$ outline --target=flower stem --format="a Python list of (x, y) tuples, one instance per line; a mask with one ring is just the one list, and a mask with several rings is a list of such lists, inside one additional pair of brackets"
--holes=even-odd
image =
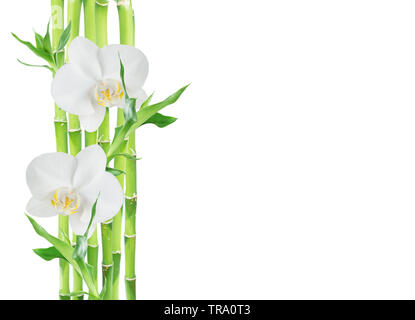
[[(112, 299), (112, 277), (113, 269), (112, 246), (112, 220), (111, 220), (101, 224), (102, 242), (102, 250), (103, 254), (102, 263), (102, 271), (104, 291), (104, 300), (108, 300)], [(96, 14), (96, 42), (99, 48), (107, 45), (107, 24), (108, 0), (96, 0), (95, 12)], [(106, 109), (105, 117), (98, 130), (98, 139), (99, 143), (106, 153), (110, 145), (109, 126), (109, 110)]]
[[(112, 299), (119, 299), (119, 281), (120, 275), (121, 253), (121, 240), (123, 211), (122, 207), (113, 220), (113, 231), (112, 235), (113, 239), (113, 259), (114, 263), (113, 280), (113, 286)], [(133, 37), (133, 25), (132, 10), (130, 4), (125, 2), (117, 4), (118, 12), (120, 32), (120, 44), (133, 45), (134, 42)], [(124, 157), (116, 157), (114, 160), (114, 167), (125, 172), (125, 161)], [(123, 125), (124, 121), (123, 109), (117, 109), (117, 127)], [(119, 175), (117, 178), (124, 190), (124, 183), (125, 175)], [(120, 151), (120, 153), (125, 153), (126, 149)]]
[[(91, 41), (96, 42), (96, 33), (95, 10), (95, 0), (83, 0), (84, 10), (84, 27), (85, 37)], [(87, 259), (88, 263), (92, 268), (93, 272), (92, 277), (95, 287), (98, 287), (98, 255), (99, 251), (98, 242), (97, 230), (95, 230), (91, 237), (88, 240), (88, 244)], [(97, 131), (91, 132), (85, 131), (85, 147), (92, 145), (97, 144)]]
[[(82, 147), (82, 133), (78, 116), (69, 113), (69, 125), (68, 129), (69, 139), (69, 149), (71, 155), (75, 156), (81, 151)], [(68, 42), (68, 46), (73, 39), (79, 35), (80, 19), (82, 0), (68, 0), (67, 11), (67, 23), (72, 22), (71, 34)], [(75, 270), (73, 270), (73, 292), (81, 292), (83, 287), (82, 278), (80, 274)], [(71, 300), (83, 300), (83, 294), (78, 296), (73, 296)], [(77, 235), (73, 234), (73, 242), (76, 242), (76, 236)]]
[[(52, 44), (53, 50), (57, 50), (59, 39), (64, 27), (64, 0), (51, 0), (51, 12), (52, 20), (51, 18), (52, 34)], [(67, 130), (67, 121), (66, 112), (61, 109), (55, 104), (55, 115), (54, 120), (56, 144), (56, 151), (68, 153)], [(62, 259), (59, 259), (59, 284), (59, 300), (70, 300), (69, 271), (69, 266), (68, 262)], [(69, 228), (68, 217), (66, 216), (59, 215), (59, 227), (58, 232), (60, 240), (65, 240), (69, 232)], [(57, 61), (58, 67), (62, 66), (64, 62), (64, 53), (59, 53)]]

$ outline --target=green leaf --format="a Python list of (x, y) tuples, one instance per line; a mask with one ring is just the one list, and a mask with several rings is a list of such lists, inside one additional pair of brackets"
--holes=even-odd
[(43, 44), (43, 40), (44, 40), (42, 36), (39, 34), (35, 32), (35, 38), (36, 44), (36, 48), (42, 50), (44, 49)]
[(73, 267), (77, 272), (81, 274), (84, 280), (88, 287), (91, 291), (94, 297), (99, 297), (98, 291), (89, 272), (85, 263), (82, 259), (73, 259), (73, 254), (74, 250), (71, 245), (51, 235), (41, 226), (32, 218), (26, 214), (36, 233), (45, 239), (53, 245), (56, 249)]
[(90, 266), (87, 264), (81, 259), (76, 259), (77, 264), (78, 264), (81, 271), (79, 272), (81, 273), (84, 280), (91, 292), (89, 295), (99, 300), (100, 299), (98, 290), (97, 289), (93, 281), (90, 270)]
[(87, 263), (85, 263), (85, 265), (89, 274), (91, 278), (95, 278), (96, 276), (96, 272), (97, 270), (91, 265)]
[(29, 64), (24, 62), (19, 59), (17, 59), (18, 62), (26, 66), (32, 67), (36, 67), (45, 68), (49, 70), (53, 73), (54, 71), (55, 70), (51, 67), (47, 65), (37, 65)]
[(140, 108), (140, 110), (136, 112), (137, 116), (137, 121), (125, 121), (124, 125), (117, 131), (112, 143), (107, 153), (107, 164), (112, 160), (127, 136), (133, 133), (136, 129), (142, 125), (159, 111), (165, 107), (176, 102), (189, 85), (187, 85), (176, 92), (161, 102), (155, 104)]
[(92, 207), (91, 211), (91, 215), (89, 223), (87, 228), (84, 234), (84, 236), (87, 240), (89, 232), (89, 231), (92, 224), (94, 218), (96, 214), (97, 201), (98, 201), (100, 194), (101, 193), (99, 193), (96, 200), (95, 201)]
[(99, 193), (98, 196), (92, 207), (91, 211), (91, 215), (88, 226), (83, 236), (76, 236), (76, 243), (72, 257), (76, 260), (80, 260), (84, 261), (85, 257), (87, 253), (88, 245), (88, 234), (94, 218), (96, 214), (96, 210), (97, 202), (99, 198)]
[(77, 260), (78, 259), (84, 260), (85, 257), (87, 252), (88, 246), (87, 236), (76, 236), (76, 244), (74, 248), (73, 255), (72, 254), (73, 259)]
[(117, 169), (108, 167), (107, 166), (106, 171), (114, 175), (115, 176), (122, 175), (120, 174), (125, 174), (125, 171), (124, 171)]
[(125, 94), (124, 116), (125, 122), (125, 123), (132, 122), (136, 122), (137, 120), (136, 107), (136, 99), (133, 99), (129, 98), (126, 88), (124, 76), (125, 71), (124, 70), (124, 66), (120, 57), (120, 75)]
[[(120, 127), (117, 127), (114, 136), (113, 140), (107, 152), (107, 164), (114, 158), (114, 154), (119, 150), (125, 146), (127, 142), (126, 139), (126, 134), (131, 126), (135, 123), (130, 119), (129, 121), (125, 121), (124, 125)], [(107, 171), (109, 171), (108, 169), (112, 169), (111, 168), (107, 168)]]
[(80, 269), (76, 261), (72, 258), (73, 252), (74, 251), (71, 245), (51, 235), (41, 226), (32, 218), (30, 216), (26, 215), (33, 227), (36, 233), (45, 239), (54, 246), (59, 253), (79, 272), (80, 272)]
[(21, 40), (18, 36), (13, 33), (12, 32), (13, 37), (28, 48), (34, 53), (38, 56), (42, 58), (48, 62), (49, 64), (53, 65), (54, 62), (52, 56), (48, 52), (43, 49), (39, 49), (37, 48), (31, 43), (30, 42)]
[(142, 104), (140, 108), (144, 108), (148, 106), (150, 103), (154, 94), (153, 92)]
[(33, 249), (34, 252), (43, 259), (47, 261), (50, 261), (54, 259), (64, 259), (66, 260), (64, 256), (53, 246), (48, 248), (43, 248)]
[(71, 240), (70, 240), (68, 235), (66, 231), (64, 230), (60, 230), (60, 235), (62, 235), (64, 239), (63, 238), (64, 242), (65, 242), (70, 245), (72, 244)]
[(159, 113), (156, 113), (156, 114), (149, 118), (143, 125), (146, 124), (153, 124), (160, 128), (163, 128), (173, 123), (177, 120), (177, 118), (169, 116), (166, 116)]
[(118, 51), (118, 55), (120, 62), (120, 76), (125, 93), (125, 98), (128, 99), (129, 99), (128, 93), (126, 89), (125, 80), (125, 71), (124, 66), (121, 59), (120, 53)]
[(45, 35), (43, 39), (43, 48), (48, 52), (51, 54), (52, 52), (52, 47), (50, 35), (50, 20), (49, 20), (46, 31)]
[[(129, 98), (126, 89), (124, 78), (124, 66), (120, 57), (120, 75), (125, 94), (125, 104), (123, 108), (124, 118), (125, 121), (123, 126), (119, 129), (117, 128), (114, 136), (113, 141), (107, 153), (107, 164), (113, 159), (114, 155), (120, 148), (124, 144), (127, 133), (137, 120), (136, 103), (136, 99)], [(113, 173), (115, 175), (119, 175), (114, 173)]]
[(62, 33), (59, 40), (58, 47), (56, 51), (59, 52), (63, 50), (68, 42), (71, 34), (71, 30), (72, 22), (71, 20), (69, 23)]
[(129, 160), (141, 160), (141, 158), (138, 158), (131, 154), (125, 153), (117, 153), (119, 154), (115, 154), (114, 157), (114, 158), (118, 156), (124, 157)]
[(136, 104), (136, 99), (126, 98), (125, 101), (125, 103), (123, 111), (124, 111), (124, 115), (125, 123), (131, 122), (131, 124), (132, 124), (137, 121)]
[(164, 100), (158, 103), (142, 108), (137, 112), (137, 116), (138, 120), (129, 128), (129, 130), (126, 135), (128, 136), (130, 134), (135, 130), (142, 125), (159, 111), (167, 106), (172, 104), (176, 102), (187, 88), (190, 84), (189, 84), (184, 87), (180, 89), (176, 92)]

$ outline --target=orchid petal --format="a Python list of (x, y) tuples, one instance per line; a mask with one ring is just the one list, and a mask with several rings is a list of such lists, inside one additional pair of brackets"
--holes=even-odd
[(91, 100), (91, 96), (96, 83), (93, 79), (87, 77), (82, 73), (80, 72), (78, 68), (71, 64), (66, 64), (58, 70), (52, 83), (52, 95), (57, 105), (62, 109), (70, 113), (81, 116), (89, 115), (95, 112)]
[(124, 196), (123, 191), (117, 179), (111, 174), (105, 171), (99, 179), (94, 179), (91, 183), (79, 190), (82, 197), (91, 207), (98, 197), (96, 212), (94, 222), (99, 223), (103, 222), (115, 216), (123, 204)]
[(89, 115), (80, 115), (79, 118), (81, 125), (81, 127), (85, 130), (89, 132), (93, 132), (97, 130), (102, 122), (103, 122), (105, 116), (106, 108), (104, 107), (98, 106), (100, 107), (94, 107), (95, 112)]
[(142, 104), (147, 100), (148, 96), (146, 92), (141, 88), (136, 92), (135, 98), (136, 96), (136, 107), (138, 111), (140, 109)]
[(60, 152), (55, 153), (50, 153), (41, 155), (35, 158), (29, 165), (26, 172), (26, 178), (28, 186), (33, 196), (39, 199), (47, 197), (57, 189), (63, 187), (72, 187), (72, 177), (76, 166), (76, 162), (74, 157), (68, 154)]
[(68, 49), (68, 53), (69, 63), (77, 66), (82, 73), (88, 78), (94, 79), (96, 83), (102, 78), (101, 69), (100, 63), (98, 59), (98, 53), (99, 49), (96, 44), (89, 40), (85, 38), (81, 37), (76, 37), (71, 43)]
[(29, 201), (26, 207), (26, 212), (33, 216), (40, 217), (51, 217), (57, 215), (57, 212), (53, 207), (49, 199), (41, 200), (38, 199), (34, 197), (32, 197)]
[(95, 180), (95, 179), (100, 177), (105, 171), (106, 165), (107, 160), (106, 155), (102, 148), (98, 144), (92, 145), (80, 151), (76, 156), (77, 164), (73, 177), (73, 182), (72, 184), (75, 189), (79, 189)]
[[(77, 235), (83, 235), (87, 229), (87, 228), (89, 224), (89, 218), (87, 222), (84, 222), (82, 218), (87, 214), (87, 212), (81, 213), (82, 212), (78, 212), (69, 216), (69, 220), (72, 231)], [(92, 230), (92, 225), (91, 228)]]
[(102, 67), (102, 75), (103, 79), (111, 79), (120, 80), (120, 57), (122, 61), (125, 69), (125, 82), (128, 95), (135, 98), (147, 78), (149, 67), (147, 58), (140, 50), (131, 46), (123, 45), (109, 45), (99, 50), (98, 57)]

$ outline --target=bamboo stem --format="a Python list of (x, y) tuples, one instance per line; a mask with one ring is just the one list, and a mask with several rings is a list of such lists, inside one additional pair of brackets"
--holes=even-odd
[[(119, 299), (119, 282), (121, 258), (121, 240), (123, 211), (122, 207), (113, 220), (113, 231), (112, 235), (113, 239), (113, 259), (114, 263), (113, 282), (113, 299)], [(131, 6), (125, 2), (117, 4), (118, 11), (120, 34), (120, 44), (133, 45), (133, 20)], [(125, 172), (125, 159), (122, 157), (116, 157), (114, 161), (114, 167)], [(123, 109), (117, 109), (117, 127), (122, 125), (124, 121)], [(124, 183), (125, 175), (118, 175), (117, 178), (124, 190)], [(126, 148), (125, 150), (120, 150), (120, 154), (126, 152)]]
[[(114, 216), (112, 226), (112, 252), (114, 267), (113, 271), (112, 296), (113, 300), (119, 300), (119, 280), (120, 274), (121, 252), (121, 240), (122, 226), (123, 208), (122, 206), (116, 216)], [(116, 157), (114, 160), (114, 167), (120, 170), (125, 171), (125, 159), (122, 157)], [(123, 124), (124, 120), (122, 109), (118, 109), (117, 116), (117, 126), (121, 126)], [(124, 183), (125, 175), (121, 174), (116, 177), (124, 191)], [(120, 153), (123, 153), (127, 150), (121, 150)]]
[[(104, 291), (104, 300), (108, 300), (112, 299), (112, 279), (113, 269), (112, 246), (112, 222), (111, 220), (101, 224), (102, 244), (102, 250), (103, 254), (102, 263), (102, 271)], [(107, 24), (108, 0), (96, 0), (95, 12), (96, 14), (96, 42), (99, 48), (107, 45)], [(109, 124), (109, 110), (107, 109), (104, 119), (98, 130), (98, 139), (99, 143), (106, 153), (110, 145)]]
[[(69, 113), (68, 117), (69, 121), (68, 125), (69, 143), (69, 149), (71, 155), (75, 156), (81, 151), (82, 147), (82, 133), (78, 116)], [(67, 9), (67, 23), (72, 22), (71, 33), (70, 38), (68, 42), (68, 47), (72, 40), (79, 35), (80, 23), (80, 16), (81, 12), (82, 0), (68, 0)], [(73, 270), (73, 291), (78, 292), (82, 291), (83, 287), (83, 281), (81, 275), (75, 270)], [(83, 300), (83, 294), (78, 296), (73, 296), (71, 300)], [(76, 236), (74, 233), (72, 241), (76, 244)]]
[[(96, 32), (95, 9), (95, 0), (83, 0), (84, 12), (84, 25), (85, 37), (91, 41), (96, 42)], [(98, 257), (99, 251), (97, 230), (95, 230), (91, 237), (88, 240), (87, 260), (89, 265), (91, 265), (93, 272), (92, 277), (95, 287), (98, 287)], [(85, 147), (92, 145), (97, 144), (97, 131), (93, 132), (89, 132), (85, 131)]]
[[(128, 300), (136, 300), (136, 277), (135, 270), (136, 248), (136, 220), (137, 198), (137, 185), (136, 164), (136, 160), (126, 160), (126, 198), (125, 202), (126, 210), (125, 244), (126, 256), (125, 279), (126, 293)], [(129, 136), (127, 148), (129, 154), (136, 156), (136, 147), (135, 132)], [(132, 11), (133, 30), (132, 39), (132, 45), (135, 45), (135, 21), (134, 12), (132, 9), (132, 3), (129, 4)]]
[[(126, 188), (125, 211), (125, 277), (126, 295), (128, 300), (136, 300), (136, 285), (135, 262), (136, 234), (136, 214), (137, 200), (136, 167), (136, 161), (126, 159)], [(129, 136), (128, 147), (128, 153), (134, 155), (135, 155), (135, 132)]]
[[(60, 36), (64, 28), (64, 0), (51, 0), (51, 12), (52, 20), (51, 18), (52, 34), (52, 45), (53, 51), (57, 49)], [(54, 108), (55, 110), (54, 124), (55, 128), (56, 148), (57, 152), (68, 152), (67, 131), (67, 119), (66, 112), (61, 109), (55, 104)], [(59, 300), (70, 300), (69, 271), (69, 263), (62, 259), (59, 259)], [(58, 228), (58, 232), (60, 240), (65, 240), (69, 232), (69, 226), (68, 217), (66, 216), (59, 215)], [(58, 62), (57, 60), (58, 68), (64, 64), (64, 53), (58, 53)]]
[[(96, 42), (98, 47), (102, 48), (108, 44), (107, 27), (108, 0), (96, 0), (96, 5), (95, 9), (96, 17)], [(104, 120), (100, 126), (98, 132), (98, 139), (99, 143), (106, 153), (110, 145), (109, 122), (109, 111), (107, 107)]]
[[(137, 203), (136, 186), (136, 160), (125, 160), (126, 182), (125, 218), (125, 258), (125, 279), (126, 295), (128, 300), (136, 300), (136, 285), (135, 262), (136, 232), (136, 207)], [(118, 9), (120, 29), (120, 43), (134, 46), (135, 42), (135, 34), (134, 15), (131, 1), (118, 1)], [(135, 132), (128, 137), (127, 149), (127, 153), (135, 155)]]

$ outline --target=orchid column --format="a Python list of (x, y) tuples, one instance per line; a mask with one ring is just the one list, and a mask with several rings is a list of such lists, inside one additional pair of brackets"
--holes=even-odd
[[(64, 27), (64, 0), (51, 0), (51, 5), (52, 17), (51, 21), (52, 27), (52, 51), (57, 51), (59, 40)], [(66, 112), (61, 109), (55, 104), (55, 116), (54, 120), (55, 126), (56, 146), (57, 152), (68, 152), (67, 131), (67, 119)], [(59, 259), (60, 273), (60, 285), (59, 298), (62, 300), (70, 300), (69, 275), (69, 265), (64, 259)], [(59, 218), (59, 237), (62, 241), (66, 239), (69, 233), (69, 226), (68, 217), (60, 215)], [(64, 52), (59, 52), (57, 55), (57, 66), (59, 67), (64, 64)]]

